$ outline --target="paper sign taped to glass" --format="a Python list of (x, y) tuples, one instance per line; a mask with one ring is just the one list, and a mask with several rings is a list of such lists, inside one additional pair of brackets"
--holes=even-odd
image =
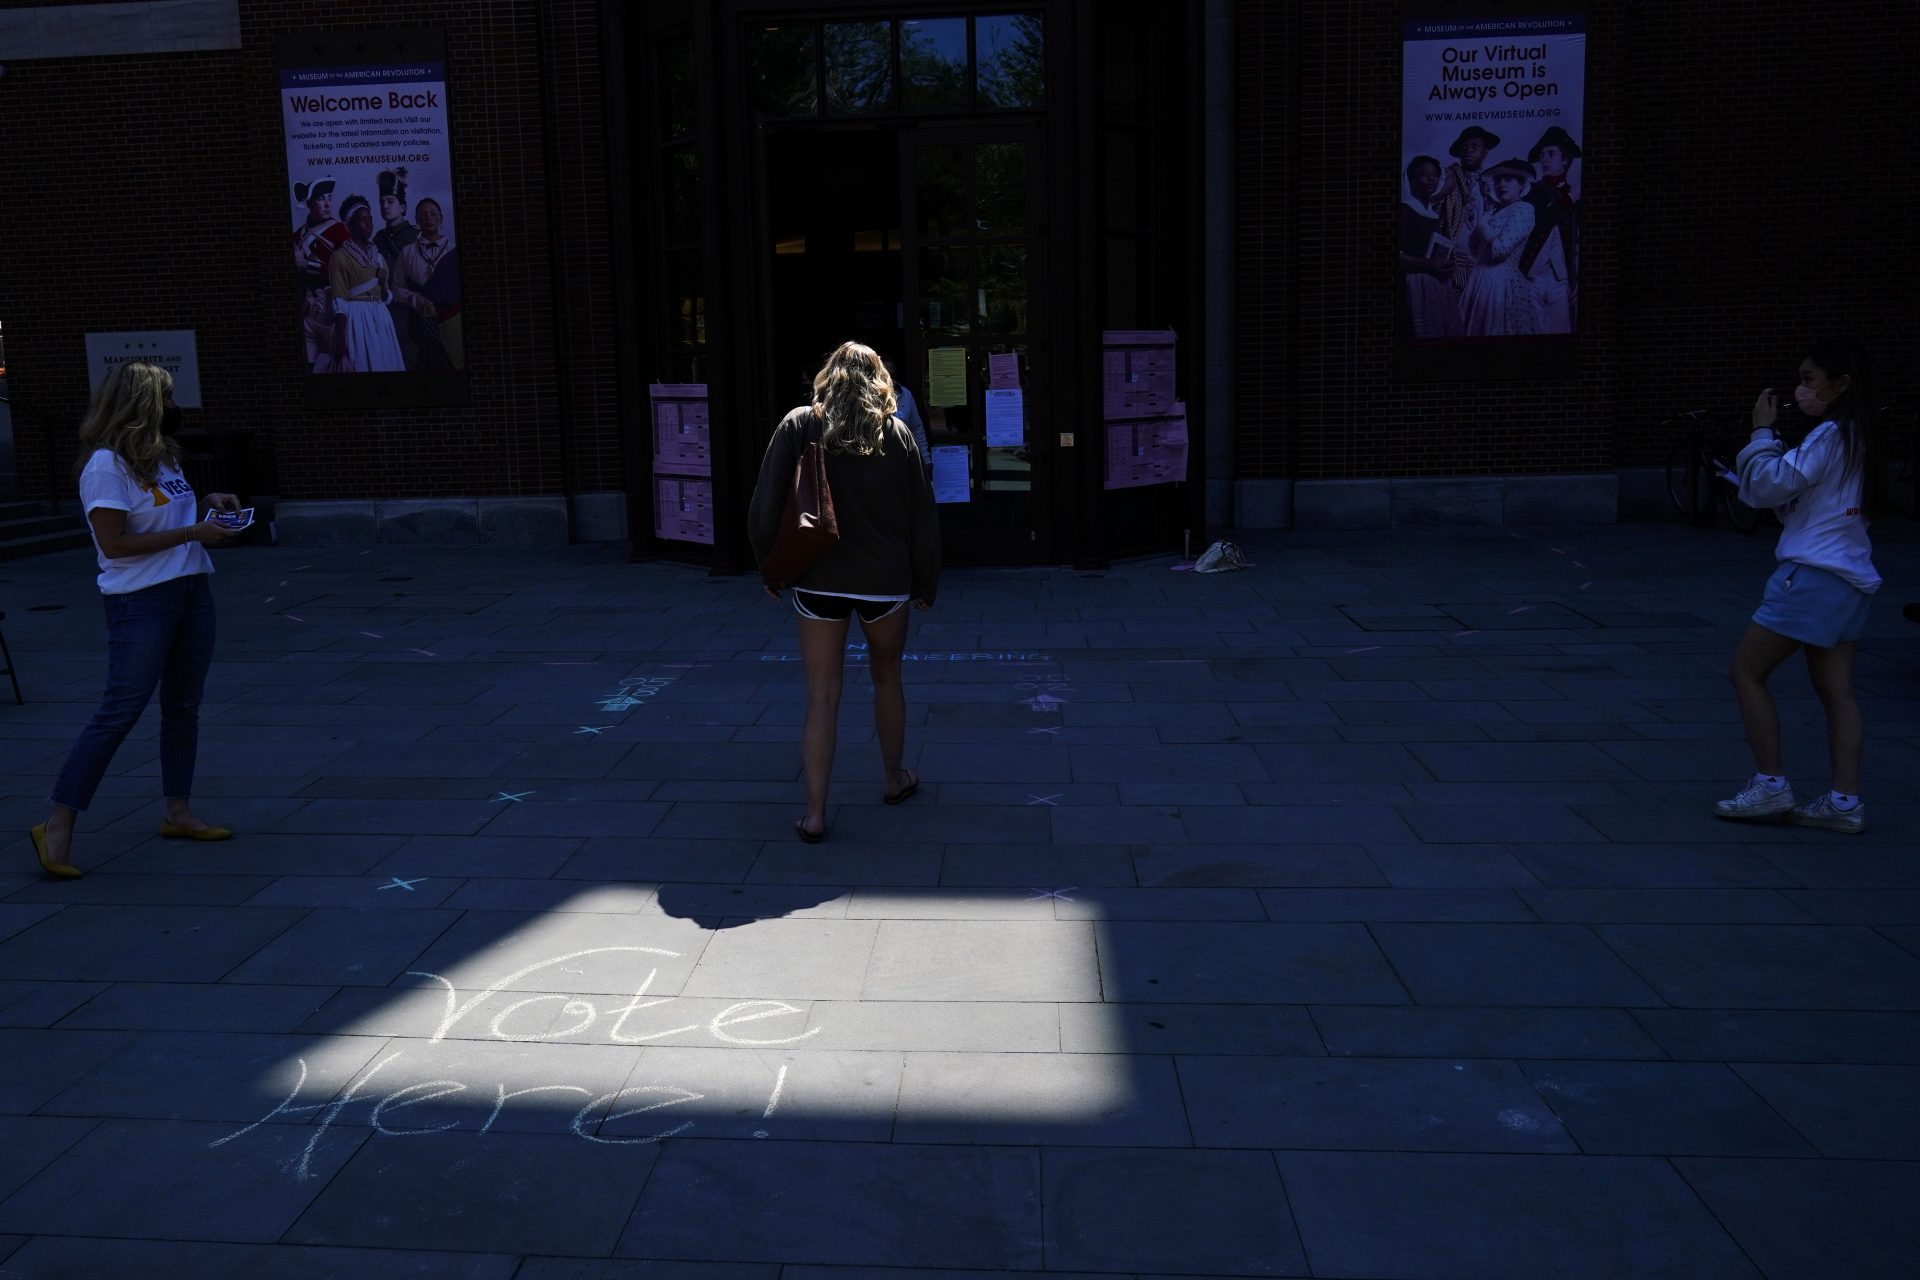
[(706, 476), (711, 474), (710, 419), (706, 384), (654, 384), (648, 388), (652, 411), (653, 471), (675, 475)]
[(1023, 393), (1019, 388), (989, 389), (985, 393), (986, 442), (989, 447), (1017, 447), (1025, 444)]
[(684, 541), (709, 545), (714, 543), (713, 489), (711, 480), (660, 476), (654, 476), (654, 535), (665, 540)]
[(970, 501), (971, 478), (970, 473), (970, 448), (964, 444), (932, 447), (933, 461), (932, 489), (935, 503), (965, 503)]
[(928, 350), (928, 391), (927, 404), (932, 407), (954, 407), (968, 405), (966, 350), (961, 347), (939, 347)]
[(1172, 414), (1176, 389), (1175, 334), (1171, 331), (1106, 330), (1103, 334), (1103, 417), (1111, 419), (1163, 416)]
[(1175, 402), (1170, 416), (1110, 422), (1106, 424), (1106, 462), (1104, 487), (1109, 490), (1179, 482), (1186, 480), (1188, 459), (1188, 433), (1184, 404)]

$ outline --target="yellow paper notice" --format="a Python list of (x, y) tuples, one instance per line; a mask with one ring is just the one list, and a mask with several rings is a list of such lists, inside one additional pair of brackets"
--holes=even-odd
[(968, 405), (968, 395), (965, 348), (959, 347), (941, 347), (928, 350), (928, 401), (930, 405), (944, 407)]

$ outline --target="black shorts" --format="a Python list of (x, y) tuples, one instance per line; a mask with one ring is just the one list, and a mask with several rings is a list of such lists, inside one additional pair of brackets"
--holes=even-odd
[(901, 608), (906, 602), (902, 600), (870, 600), (796, 590), (792, 591), (794, 607), (799, 616), (826, 621), (846, 621), (856, 613), (864, 624), (882, 620)]

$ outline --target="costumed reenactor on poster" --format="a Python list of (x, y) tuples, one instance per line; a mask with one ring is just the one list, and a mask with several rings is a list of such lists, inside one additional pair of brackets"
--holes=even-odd
[(332, 179), (321, 179), (311, 184), (297, 182), (293, 188), (294, 201), (307, 209), (306, 220), (293, 231), (294, 264), (300, 273), (303, 292), (326, 287), (332, 254), (350, 238), (346, 226), (333, 215), (333, 193), (336, 185)]
[(1583, 151), (1561, 126), (1554, 125), (1545, 132), (1528, 155), (1541, 174), (1524, 198), (1535, 207), (1535, 225), (1521, 256), (1521, 270), (1533, 284), (1542, 333), (1573, 333), (1577, 299), (1578, 226), (1577, 205), (1581, 194), (1570, 178), (1571, 163), (1581, 157)]

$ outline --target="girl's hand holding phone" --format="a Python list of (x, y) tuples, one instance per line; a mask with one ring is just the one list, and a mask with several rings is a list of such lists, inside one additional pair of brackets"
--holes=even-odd
[(1778, 412), (1776, 393), (1771, 387), (1762, 392), (1756, 401), (1752, 415), (1753, 426), (1757, 429), (1770, 428), (1775, 424)]

